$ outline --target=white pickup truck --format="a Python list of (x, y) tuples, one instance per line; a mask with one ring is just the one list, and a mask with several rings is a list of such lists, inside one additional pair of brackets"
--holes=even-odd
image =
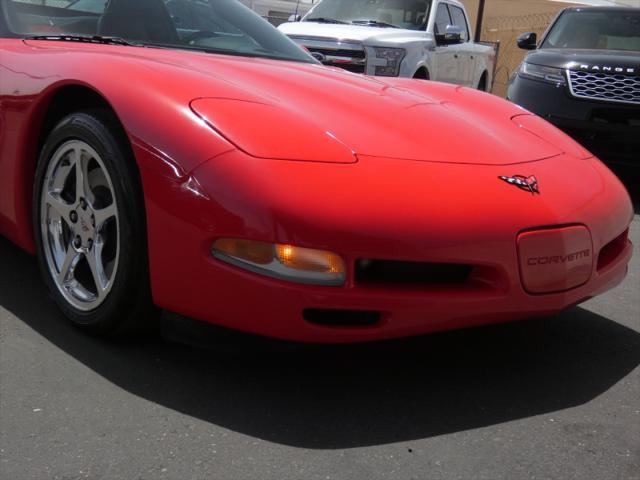
[(472, 31), (469, 24), (469, 18), (463, 4), (456, 0), (322, 0), (299, 21), (283, 23), (278, 28), (292, 39), (309, 50), (313, 56), (325, 64), (368, 75), (409, 77), (453, 83), (487, 91), (492, 86), (495, 57), (495, 50), (491, 47), (472, 42)]

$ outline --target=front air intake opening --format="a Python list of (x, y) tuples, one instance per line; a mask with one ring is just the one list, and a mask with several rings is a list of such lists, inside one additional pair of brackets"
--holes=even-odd
[(605, 269), (610, 265), (615, 262), (624, 251), (628, 241), (628, 230), (627, 230), (607, 244), (601, 249), (598, 257), (597, 266), (598, 271)]
[(355, 283), (369, 285), (382, 284), (386, 285), (439, 286), (447, 286), (463, 284), (468, 281), (474, 266), (463, 264), (455, 264), (381, 260), (360, 259), (356, 262), (355, 271)]
[(373, 326), (379, 323), (381, 319), (381, 313), (377, 311), (343, 310), (341, 309), (305, 309), (303, 312), (303, 318), (309, 322), (318, 325), (332, 327), (364, 327)]

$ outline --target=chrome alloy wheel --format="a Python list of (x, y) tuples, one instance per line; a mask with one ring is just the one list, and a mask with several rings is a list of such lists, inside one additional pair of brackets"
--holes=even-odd
[(106, 299), (113, 285), (117, 273), (120, 248), (120, 228), (115, 193), (111, 179), (102, 160), (96, 151), (86, 143), (79, 140), (70, 140), (61, 145), (54, 153), (47, 167), (40, 196), (40, 219), (42, 242), (48, 270), (57, 288), (68, 302), (77, 309), (86, 312), (98, 308)]

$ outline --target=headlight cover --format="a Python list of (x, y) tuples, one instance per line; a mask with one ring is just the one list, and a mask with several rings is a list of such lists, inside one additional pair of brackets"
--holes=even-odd
[(271, 103), (266, 99), (247, 92), (235, 98), (198, 98), (190, 102), (191, 110), (211, 129), (239, 149), (253, 157), (271, 159), (298, 161), (309, 161), (327, 163), (357, 163), (357, 158), (352, 149), (344, 143), (318, 121), (309, 112), (292, 108), (293, 102)]
[(406, 54), (406, 50), (402, 48), (380, 47), (374, 47), (376, 58), (387, 60), (387, 66), (375, 66), (375, 75), (382, 76), (398, 76), (399, 74), (400, 65)]
[(346, 276), (346, 267), (342, 257), (332, 252), (301, 247), (285, 244), (273, 244), (265, 242), (233, 238), (219, 238), (213, 244), (211, 250), (213, 257), (225, 262), (250, 271), (279, 279), (305, 284), (333, 286), (340, 286), (344, 284)]
[(566, 85), (566, 79), (563, 70), (558, 68), (538, 65), (530, 63), (523, 62), (520, 68), (519, 73), (522, 77), (542, 81), (560, 86), (561, 85)]

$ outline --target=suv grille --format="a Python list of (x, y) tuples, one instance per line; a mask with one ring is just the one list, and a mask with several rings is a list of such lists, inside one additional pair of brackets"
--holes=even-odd
[(569, 86), (573, 96), (579, 98), (600, 100), (604, 101), (631, 104), (640, 104), (640, 76), (632, 76), (617, 74), (587, 72), (568, 70)]
[(319, 38), (299, 36), (289, 36), (292, 40), (308, 49), (317, 58), (319, 58), (324, 65), (338, 67), (356, 73), (365, 73), (366, 67), (366, 55), (365, 50), (362, 44), (347, 41), (342, 42)]

